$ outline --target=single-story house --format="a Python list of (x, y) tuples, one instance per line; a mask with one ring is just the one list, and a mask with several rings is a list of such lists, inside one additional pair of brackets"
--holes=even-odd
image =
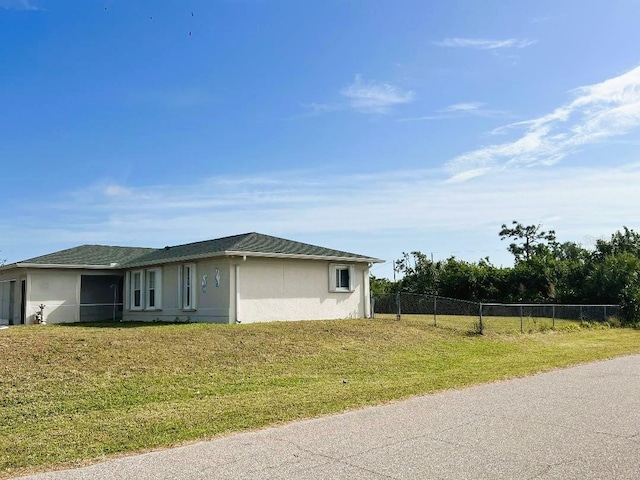
[(158, 249), (99, 245), (83, 245), (0, 267), (0, 324), (33, 324), (42, 308), (45, 323), (60, 323), (114, 320), (137, 321), (181, 321), (227, 323), (371, 317), (369, 268), (380, 259), (255, 233), (250, 233)]

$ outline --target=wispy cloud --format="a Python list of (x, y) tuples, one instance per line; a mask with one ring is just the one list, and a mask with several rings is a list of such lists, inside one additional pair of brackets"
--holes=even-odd
[(512, 114), (503, 110), (485, 108), (485, 104), (481, 102), (465, 102), (463, 103), (457, 103), (438, 110), (434, 113), (427, 115), (415, 117), (401, 118), (396, 121), (400, 122), (423, 121), (449, 119), (473, 116), (487, 118), (513, 118)]
[(11, 10), (36, 11), (41, 9), (29, 0), (0, 0), (0, 9)]
[[(417, 228), (427, 220), (431, 228), (459, 228), (487, 221), (502, 221), (521, 209), (528, 214), (539, 207), (544, 211), (536, 214), (543, 217), (579, 215), (586, 221), (592, 209), (603, 213), (608, 221), (615, 217), (619, 221), (638, 219), (640, 215), (635, 207), (640, 201), (640, 164), (617, 167), (567, 169), (563, 175), (547, 170), (500, 172), (486, 178), (477, 178), (471, 183), (448, 184), (439, 172), (430, 170), (390, 171), (365, 175), (324, 175), (314, 171), (298, 173), (281, 172), (249, 177), (214, 177), (189, 185), (154, 185), (143, 187), (110, 184), (108, 188), (99, 185), (76, 192), (70, 197), (34, 207), (48, 214), (67, 215), (67, 234), (79, 239), (92, 235), (101, 238), (151, 239), (168, 237), (197, 239), (211, 237), (211, 226), (232, 232), (257, 229), (274, 232), (311, 231), (317, 232), (330, 231), (368, 232), (399, 228)], [(563, 208), (560, 201), (566, 191), (574, 191), (575, 200)], [(449, 205), (440, 209), (424, 209), (425, 205)], [(377, 222), (371, 223), (371, 212), (375, 212)], [(623, 191), (625, 200), (620, 202)]]
[(453, 38), (445, 38), (444, 40), (431, 42), (435, 45), (443, 47), (462, 48), (472, 48), (486, 50), (490, 50), (510, 48), (524, 48), (536, 43), (536, 40), (522, 39), (513, 39), (497, 40), (478, 38), (465, 38), (455, 37)]
[[(578, 240), (585, 235), (608, 235), (621, 226), (640, 223), (637, 206), (640, 202), (640, 164), (617, 166), (499, 171), (464, 182), (447, 183), (442, 172), (430, 170), (386, 171), (361, 175), (328, 175), (317, 171), (299, 172), (275, 172), (250, 176), (213, 177), (187, 185), (172, 184), (137, 186), (112, 183), (95, 185), (68, 195), (20, 208), (24, 220), (8, 225), (6, 219), (0, 219), (0, 226), (3, 230), (3, 254), (13, 261), (83, 243), (153, 246), (158, 247), (250, 231), (258, 231), (392, 259), (403, 250), (425, 248), (450, 252), (455, 239), (465, 237), (463, 244), (477, 244), (479, 235), (494, 248), (505, 249), (497, 240), (497, 226), (512, 219), (535, 223), (543, 220), (548, 228), (557, 227), (569, 239)], [(15, 253), (27, 247), (31, 250), (25, 256)]]
[(548, 22), (565, 18), (565, 16), (563, 15), (556, 15), (552, 16), (543, 16), (535, 17), (531, 18), (529, 23), (534, 24)]
[(109, 184), (104, 187), (102, 191), (105, 196), (110, 197), (127, 197), (131, 195), (131, 190), (120, 185), (116, 184)]
[(348, 99), (350, 107), (355, 110), (367, 113), (386, 113), (394, 106), (411, 102), (415, 96), (413, 91), (404, 91), (390, 84), (371, 81), (364, 81), (360, 75), (356, 75), (354, 82), (341, 90), (341, 94)]
[(640, 66), (628, 72), (594, 85), (581, 87), (573, 91), (574, 99), (570, 102), (541, 117), (512, 124), (494, 131), (493, 133), (507, 133), (515, 131), (523, 131), (519, 136), (508, 142), (488, 146), (462, 154), (449, 162), (448, 168), (452, 175), (460, 175), (466, 172), (481, 169), (487, 171), (513, 166), (551, 165), (589, 145), (604, 141), (613, 137), (627, 134), (640, 126)]
[(413, 101), (415, 97), (415, 93), (410, 90), (404, 90), (399, 87), (387, 83), (375, 81), (364, 81), (361, 75), (356, 75), (353, 82), (340, 90), (340, 95), (347, 100), (331, 104), (314, 103), (302, 105), (317, 114), (340, 110), (351, 110), (363, 113), (385, 114), (390, 112), (394, 106), (409, 103)]
[(480, 102), (469, 102), (467, 103), (457, 103), (449, 106), (441, 110), (443, 112), (472, 112), (477, 111), (485, 105)]

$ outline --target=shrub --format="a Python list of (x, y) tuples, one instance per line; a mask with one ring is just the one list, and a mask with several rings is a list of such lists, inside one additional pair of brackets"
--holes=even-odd
[(623, 325), (621, 321), (618, 317), (612, 316), (608, 317), (605, 322), (609, 324), (611, 328), (619, 328)]
[(622, 310), (622, 316), (621, 320), (624, 325), (632, 325), (640, 322), (640, 287), (637, 280), (628, 284), (624, 287), (620, 296), (620, 302)]
[(581, 326), (579, 324), (575, 323), (569, 323), (557, 327), (556, 329), (559, 331), (570, 332), (576, 332), (581, 330)]

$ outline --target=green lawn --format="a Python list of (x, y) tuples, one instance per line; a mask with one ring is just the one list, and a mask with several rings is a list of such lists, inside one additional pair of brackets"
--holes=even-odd
[[(523, 316), (523, 318), (518, 317), (483, 316), (483, 334), (500, 333), (528, 333), (543, 332), (554, 328), (560, 331), (577, 329), (583, 327), (602, 328), (605, 324), (591, 323), (583, 323), (577, 320), (557, 319), (542, 317)], [(433, 314), (427, 315), (402, 314), (401, 320), (420, 320), (432, 325), (464, 332), (478, 332), (479, 319), (477, 315), (472, 316), (458, 315), (438, 315), (434, 318)], [(395, 320), (397, 315), (389, 314), (376, 314), (376, 318), (382, 320)]]
[(0, 478), (65, 465), (77, 465), (120, 453), (155, 448), (375, 404), (419, 394), (529, 374), (576, 363), (640, 352), (640, 331), (628, 329), (585, 329), (569, 332), (550, 331), (543, 333), (470, 335), (467, 331), (432, 327), (432, 319), (404, 317), (400, 322), (388, 319), (299, 322), (228, 326), (199, 324), (179, 325), (44, 326), (18, 327), (0, 331)]

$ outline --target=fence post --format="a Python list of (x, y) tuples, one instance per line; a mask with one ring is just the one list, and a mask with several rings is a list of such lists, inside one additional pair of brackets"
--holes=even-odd
[(523, 332), (523, 308), (521, 304), (519, 308), (520, 310), (520, 330), (522, 334)]
[(397, 317), (398, 322), (401, 318), (401, 293), (399, 292), (397, 292), (396, 297)]
[(483, 319), (482, 302), (480, 302), (479, 305), (479, 333), (482, 334), (483, 334)]
[(552, 305), (552, 329), (555, 329), (555, 305)]
[(375, 319), (375, 296), (371, 291), (370, 293), (370, 317), (371, 319)]
[(579, 320), (582, 321), (583, 319), (583, 308), (581, 304), (579, 307)]
[(434, 306), (433, 304), (434, 312), (434, 326), (437, 326), (437, 297), (434, 293)]
[(603, 321), (606, 322), (607, 320), (607, 306), (605, 305), (603, 306), (604, 312), (603, 311), (604, 316)]

